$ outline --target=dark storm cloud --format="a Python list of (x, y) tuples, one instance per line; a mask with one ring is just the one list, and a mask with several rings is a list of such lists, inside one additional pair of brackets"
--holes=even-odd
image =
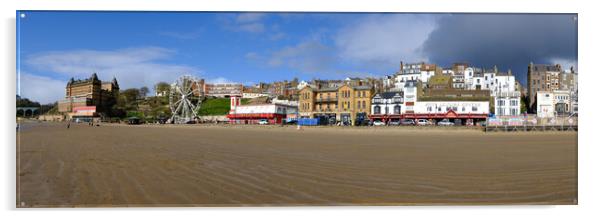
[[(536, 63), (549, 63), (555, 60), (568, 63), (577, 61), (577, 26), (576, 15), (562, 14), (524, 14), (520, 15), (512, 14), (456, 14), (443, 17), (439, 20), (438, 26), (429, 36), (423, 46), (423, 52), (429, 57), (430, 61), (445, 66), (457, 61), (466, 61), (478, 67), (490, 67), (496, 64), (500, 70), (511, 69), (524, 83), (528, 63), (532, 61)], [(568, 68), (571, 66), (562, 66)]]

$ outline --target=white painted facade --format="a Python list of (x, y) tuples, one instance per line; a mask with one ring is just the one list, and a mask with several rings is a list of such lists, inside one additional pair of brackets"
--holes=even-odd
[(445, 113), (450, 109), (459, 114), (489, 114), (489, 101), (420, 101), (415, 103), (414, 108), (414, 113), (420, 114), (427, 113)]
[(474, 74), (474, 69), (473, 67), (469, 67), (464, 70), (464, 84), (465, 82), (464, 88), (466, 89), (470, 89), (472, 87)]
[(549, 118), (554, 117), (554, 96), (552, 92), (543, 91), (539, 91), (538, 93), (537, 91), (537, 117), (542, 118)]
[(371, 109), (371, 115), (383, 115), (400, 114), (405, 111), (403, 93), (399, 92), (389, 92), (385, 93), (377, 94), (372, 98)]
[(268, 94), (262, 93), (257, 93), (243, 92), (243, 93), (242, 97), (245, 98), (251, 98), (249, 99), (255, 98), (269, 96)]
[(445, 75), (452, 75), (456, 73), (451, 69), (442, 69), (442, 74)]
[(282, 114), (284, 115), (289, 114), (293, 114), (297, 112), (297, 107), (295, 106), (276, 104), (260, 104), (256, 105), (240, 105), (236, 106), (234, 110), (229, 113), (232, 114)]
[(462, 73), (452, 74), (452, 87), (456, 89), (465, 89), (465, 81), (464, 74)]
[(537, 92), (537, 116), (541, 118), (548, 118), (564, 114), (566, 115), (569, 114), (576, 113), (575, 101), (573, 100), (574, 94), (567, 90), (558, 90), (554, 91), (541, 91)]
[(483, 84), (485, 86), (481, 86), (481, 89), (487, 90), (491, 90), (494, 85), (494, 78), (496, 74), (496, 73), (491, 72), (487, 72), (483, 74), (483, 79), (484, 77)]
[(396, 89), (394, 90), (399, 90), (403, 89), (406, 85), (406, 82), (410, 81), (414, 81), (421, 80), (422, 76), (421, 73), (413, 73), (411, 74), (398, 74), (394, 76), (394, 86)]
[(420, 76), (420, 80), (424, 83), (422, 84), (426, 85), (431, 77), (435, 75), (435, 70), (433, 69), (434, 70), (422, 71), (421, 70)]
[(520, 98), (520, 91), (508, 91), (506, 92), (496, 92), (494, 95), (494, 112), (496, 116), (516, 116), (521, 114), (520, 109), (521, 105)]
[(494, 75), (493, 77), (491, 91), (493, 95), (497, 92), (506, 92), (517, 91), (516, 89), (516, 85), (515, 78), (513, 75)]

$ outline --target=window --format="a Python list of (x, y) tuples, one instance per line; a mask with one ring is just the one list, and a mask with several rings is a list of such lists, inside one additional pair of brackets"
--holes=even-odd
[(430, 106), (428, 106), (427, 109), (428, 112), (431, 112), (432, 111), (432, 107)]
[(366, 101), (362, 101), (362, 109), (366, 109)]
[(503, 100), (498, 100), (498, 105), (500, 106), (504, 106), (505, 105), (505, 101)]
[(477, 107), (476, 106), (472, 106), (472, 111), (475, 112), (477, 111)]
[(381, 112), (381, 107), (379, 106), (375, 106), (374, 109), (374, 114), (380, 114)]

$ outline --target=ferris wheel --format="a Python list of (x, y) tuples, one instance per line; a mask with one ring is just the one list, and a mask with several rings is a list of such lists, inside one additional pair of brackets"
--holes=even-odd
[(186, 123), (192, 121), (194, 121), (201, 106), (202, 98), (203, 94), (201, 86), (198, 82), (199, 80), (193, 76), (189, 75), (184, 75), (180, 77), (173, 83), (171, 85), (169, 96), (170, 107), (172, 114), (171, 121), (175, 123)]

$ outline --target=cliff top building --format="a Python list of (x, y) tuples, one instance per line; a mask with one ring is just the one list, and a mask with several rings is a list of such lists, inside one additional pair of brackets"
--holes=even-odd
[(68, 82), (65, 89), (65, 99), (58, 102), (59, 112), (68, 114), (68, 117), (93, 117), (105, 115), (109, 115), (112, 107), (116, 102), (119, 92), (119, 86), (115, 77), (109, 82), (103, 82), (99, 80), (97, 74), (93, 73), (89, 78), (76, 80), (72, 77)]
[(563, 71), (561, 65), (557, 64), (553, 65), (545, 64), (536, 64), (530, 63), (528, 67), (528, 79), (527, 83), (528, 87), (527, 94), (528, 92), (528, 107), (532, 113), (536, 111), (537, 93), (541, 91), (553, 91), (566, 88), (568, 90), (574, 90), (575, 93), (576, 91), (575, 85), (577, 80), (573, 80), (575, 75), (568, 76), (572, 73)]

